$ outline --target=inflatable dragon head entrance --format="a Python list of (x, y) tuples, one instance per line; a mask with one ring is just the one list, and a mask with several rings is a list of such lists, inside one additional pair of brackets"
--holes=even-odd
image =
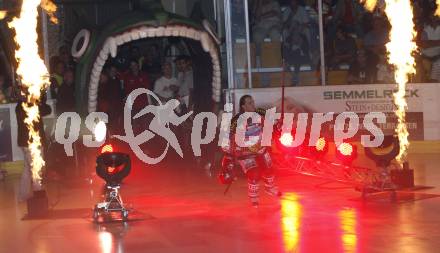
[(200, 43), (202, 50), (210, 55), (212, 66), (212, 100), (219, 102), (221, 94), (221, 71), (218, 45), (219, 41), (212, 29), (207, 21), (205, 21), (199, 24), (187, 18), (166, 12), (158, 0), (139, 0), (135, 6), (134, 10), (120, 17), (99, 31), (90, 31), (86, 29), (82, 29), (76, 36), (73, 42), (72, 49), (72, 56), (76, 58), (77, 62), (76, 79), (76, 93), (77, 109), (83, 113), (95, 111), (97, 107), (98, 89), (100, 75), (106, 62), (109, 57), (116, 57), (119, 46), (141, 39), (161, 37), (177, 37), (186, 38)]

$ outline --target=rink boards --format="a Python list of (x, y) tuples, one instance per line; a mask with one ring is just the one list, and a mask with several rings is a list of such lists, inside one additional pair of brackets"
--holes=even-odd
[[(375, 84), (371, 85), (345, 85), (321, 86), (286, 87), (285, 94), (288, 108), (292, 102), (294, 107), (310, 112), (333, 112), (337, 113), (346, 112), (354, 112), (362, 116), (369, 112), (384, 112), (387, 116), (387, 124), (384, 125), (384, 132), (392, 132), (395, 125), (394, 108), (392, 95), (397, 85), (391, 84)], [(440, 84), (436, 83), (425, 83), (423, 84), (409, 84), (407, 88), (406, 95), (408, 104), (407, 117), (408, 126), (412, 141), (440, 141)], [(234, 104), (234, 108), (237, 109), (240, 97), (248, 93), (253, 96), (258, 107), (269, 108), (281, 103), (281, 88), (254, 88), (252, 89), (242, 89), (226, 90), (226, 99)]]

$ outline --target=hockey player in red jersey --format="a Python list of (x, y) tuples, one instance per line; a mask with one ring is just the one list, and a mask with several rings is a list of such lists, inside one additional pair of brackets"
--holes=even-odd
[[(263, 179), (264, 183), (265, 192), (273, 196), (281, 196), (281, 194), (274, 182), (274, 174), (271, 156), (267, 147), (261, 146), (265, 110), (255, 108), (255, 103), (251, 95), (245, 95), (240, 98), (240, 112), (233, 117), (231, 124), (231, 148), (230, 152), (245, 174), (248, 181), (248, 196), (253, 206), (258, 208), (259, 202), (259, 183), (261, 178)], [(258, 140), (254, 145), (247, 147), (241, 147), (235, 143), (237, 131), (238, 131), (239, 118), (244, 113), (248, 113), (250, 112), (256, 112), (263, 118), (259, 123), (255, 123), (250, 119), (246, 122), (244, 122), (244, 131), (245, 141), (251, 138), (257, 138)]]

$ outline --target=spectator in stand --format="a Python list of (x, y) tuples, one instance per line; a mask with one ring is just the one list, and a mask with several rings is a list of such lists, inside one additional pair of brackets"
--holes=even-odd
[(310, 20), (309, 26), (310, 38), (309, 44), (311, 65), (312, 65), (312, 69), (317, 69), (320, 59), (320, 52), (319, 29), (319, 18), (317, 5), (317, 1), (315, 0), (306, 0), (305, 3), (305, 7), (304, 7), (307, 13)]
[[(288, 6), (283, 13), (283, 31), (288, 30), (297, 29), (300, 35), (305, 37), (308, 44), (310, 44), (311, 39), (310, 28), (310, 24), (314, 21), (311, 20), (307, 11), (305, 7), (301, 6), (299, 0), (290, 0)], [(299, 27), (293, 27), (297, 25)], [(284, 32), (283, 35), (284, 37)]]
[(367, 59), (365, 50), (361, 49), (357, 52), (356, 60), (350, 65), (350, 67), (348, 75), (347, 80), (349, 84), (365, 84), (372, 83), (375, 78), (375, 70), (372, 69), (373, 68), (375, 69), (375, 65), (369, 65)]
[(129, 51), (130, 57), (130, 59), (134, 59), (137, 60), (139, 67), (142, 71), (143, 67), (144, 57), (141, 55), (139, 47), (135, 46), (131, 46)]
[(280, 42), (282, 25), (281, 24), (281, 9), (279, 3), (275, 0), (255, 0), (252, 7), (253, 13), (252, 14), (253, 19), (252, 24), (253, 39), (256, 46), (256, 52), (258, 58), (261, 52), (261, 45), (266, 37), (269, 36), (272, 42)]
[(178, 78), (177, 78), (179, 86), (178, 95), (182, 104), (188, 110), (192, 109), (193, 100), (192, 102), (193, 96), (194, 80), (192, 67), (191, 60), (189, 56), (181, 56), (176, 59), (176, 64), (178, 72)]
[(434, 12), (437, 8), (435, 4), (430, 2), (430, 0), (415, 0), (413, 3), (413, 9), (414, 17), (415, 29), (417, 33), (416, 41), (419, 48), (420, 54), (415, 54), (416, 62), (416, 73), (414, 82), (427, 82), (431, 80), (430, 76), (431, 74), (431, 60), (429, 59), (423, 54), (424, 42), (422, 39), (424, 38), (424, 31), (425, 27), (429, 22), (430, 17), (434, 15)]
[(422, 54), (425, 59), (424, 65), (432, 65), (426, 69), (430, 69), (430, 81), (435, 82), (440, 82), (440, 19), (432, 15), (427, 22), (424, 27), (422, 36), (422, 40), (419, 44), (422, 49)]
[[(178, 72), (177, 78), (179, 87), (178, 93), (178, 97), (180, 101), (180, 107), (175, 111), (180, 114), (184, 114), (189, 111), (193, 110), (193, 101), (194, 79), (191, 58), (185, 55), (177, 57), (175, 61)], [(193, 161), (193, 153), (190, 147), (191, 139), (191, 133), (192, 125), (190, 120), (187, 120), (178, 131), (179, 139), (183, 140), (181, 143), (184, 151), (188, 153), (188, 157)]]
[(323, 0), (322, 2), (322, 6), (323, 18), (324, 28), (326, 28), (331, 21), (333, 17), (333, 1), (331, 0)]
[(308, 28), (309, 20), (308, 14), (303, 7), (299, 5), (298, 0), (291, 0), (289, 6), (283, 15), (283, 56), (288, 65), (294, 67), (293, 79), (292, 81), (294, 86), (299, 84), (299, 72), (302, 64), (310, 62), (310, 52), (309, 48), (310, 36), (310, 32)]
[(120, 96), (122, 99), (123, 101), (124, 97), (124, 94), (123, 83), (121, 79), (121, 75), (116, 66), (111, 62), (112, 63), (108, 63), (105, 67), (105, 71), (107, 72), (110, 79), (110, 82), (114, 83), (115, 86), (119, 86)]
[(67, 46), (66, 45), (62, 45), (64, 46), (59, 47), (58, 51), (58, 55), (52, 56), (49, 62), (51, 71), (52, 70), (54, 70), (59, 62), (63, 62), (66, 69), (70, 68), (73, 69), (75, 68), (75, 63), (73, 59)]
[(75, 65), (73, 59), (67, 46), (65, 45), (64, 45), (59, 48), (59, 56), (58, 56), (60, 61), (63, 62), (66, 68), (74, 69), (75, 67)]
[[(122, 78), (125, 96), (126, 97), (134, 90), (138, 88), (144, 88), (151, 89), (150, 81), (148, 75), (140, 70), (138, 61), (135, 59), (130, 60), (129, 71), (122, 75)], [(148, 103), (148, 97), (146, 94), (139, 95), (134, 102), (133, 107), (134, 113), (138, 112), (145, 107)]]
[(3, 74), (0, 74), (0, 104), (2, 104), (9, 103), (12, 97), (12, 87), (7, 85), (6, 78)]
[[(231, 36), (236, 39), (239, 38), (245, 38), (246, 34), (245, 18), (244, 7), (244, 0), (231, 0)], [(252, 10), (251, 13), (251, 17), (253, 13), (253, 11)]]
[(56, 107), (58, 116), (59, 115), (64, 112), (71, 112), (75, 111), (75, 92), (74, 75), (74, 71), (71, 69), (67, 69), (64, 73), (62, 86), (61, 84), (60, 88), (59, 86)]
[(177, 79), (172, 76), (172, 67), (171, 63), (167, 62), (165, 62), (162, 66), (162, 77), (157, 80), (156, 81), (154, 87), (154, 91), (161, 100), (164, 103), (173, 98), (175, 98), (179, 88)]
[(154, 82), (160, 77), (161, 73), (161, 62), (160, 49), (158, 45), (156, 44), (151, 44), (147, 49), (144, 58), (144, 62), (142, 66), (142, 70), (146, 72), (149, 75), (151, 82)]
[(395, 82), (393, 67), (388, 63), (387, 58), (387, 57), (384, 53), (383, 55), (381, 55), (379, 59), (379, 63), (377, 65), (377, 77), (375, 81), (377, 83), (385, 83), (389, 84), (391, 83), (395, 83)]
[[(112, 62), (121, 73), (124, 73), (129, 71), (130, 67), (130, 61), (132, 60), (130, 57), (130, 50), (132, 46), (129, 46), (132, 44), (125, 44), (123, 45), (118, 47), (116, 59), (115, 57), (112, 61)], [(138, 59), (134, 59), (138, 63), (139, 65)]]
[(322, 13), (323, 25), (325, 41), (324, 40), (324, 44), (326, 50), (332, 49), (331, 48), (333, 44), (333, 40), (335, 39), (336, 28), (339, 26), (334, 25), (335, 22), (333, 21), (334, 15), (334, 8), (335, 2), (332, 0), (322, 0)]
[(112, 70), (112, 66), (106, 66), (104, 70), (101, 74), (100, 79), (98, 93), (98, 111), (104, 112), (108, 114), (109, 120), (109, 128), (115, 132), (119, 124), (119, 123), (124, 106), (123, 101), (123, 93), (121, 89), (121, 84), (118, 78), (113, 77)]
[(61, 86), (63, 82), (63, 78), (65, 69), (65, 63), (60, 60), (58, 60), (55, 64), (53, 71), (51, 75), (51, 97), (53, 98), (57, 98), (57, 95), (59, 87)]
[(355, 40), (351, 37), (344, 31), (342, 27), (339, 27), (337, 31), (336, 38), (333, 44), (333, 48), (330, 51), (330, 56), (328, 61), (330, 68), (334, 69), (338, 69), (340, 64), (350, 64), (356, 56), (357, 48)]
[[(121, 82), (119, 72), (115, 65), (112, 64), (112, 62), (105, 67), (105, 72), (106, 70), (108, 74), (110, 79), (114, 81), (115, 83), (119, 83), (120, 88), (121, 86), (121, 92), (122, 90), (122, 80)], [(123, 96), (123, 94), (120, 95)]]
[(363, 45), (366, 50), (368, 61), (372, 63), (373, 65), (377, 65), (379, 61), (380, 56), (386, 54), (386, 49), (385, 45), (389, 42), (389, 24), (385, 17), (374, 17), (372, 22), (373, 22), (372, 28), (365, 36), (363, 40)]
[(417, 34), (419, 37), (422, 33), (424, 25), (425, 24), (427, 20), (425, 15), (423, 6), (421, 1), (414, 1), (413, 4), (413, 9), (414, 21), (417, 33)]
[(361, 26), (361, 22), (363, 15), (365, 12), (363, 7), (358, 0), (337, 0), (334, 10), (334, 15), (332, 21), (333, 31), (335, 31), (338, 26), (342, 25), (348, 33), (352, 33), (356, 34), (358, 38), (362, 38), (363, 34), (363, 31)]
[(305, 5), (304, 7), (306, 11), (311, 22), (314, 23), (318, 24), (319, 20), (319, 15), (317, 9), (317, 1), (315, 0), (306, 0), (304, 1)]

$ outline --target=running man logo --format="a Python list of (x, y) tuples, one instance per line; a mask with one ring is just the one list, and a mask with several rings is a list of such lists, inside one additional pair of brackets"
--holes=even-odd
[[(192, 111), (180, 117), (176, 115), (175, 110), (180, 104), (175, 98), (163, 105), (158, 97), (154, 93), (147, 89), (137, 89), (128, 96), (124, 109), (124, 120), (125, 136), (115, 135), (115, 137), (127, 143), (140, 160), (149, 164), (156, 164), (162, 160), (166, 155), (170, 145), (183, 158), (183, 153), (176, 136), (170, 129), (170, 124), (177, 126), (181, 124), (193, 113)], [(167, 141), (166, 148), (159, 157), (153, 158), (144, 153), (140, 147), (142, 144), (147, 142), (157, 135), (159, 135)], [(131, 119), (137, 119), (149, 113), (153, 113), (154, 117), (150, 123), (149, 128), (138, 135), (134, 135)], [(155, 99), (158, 105), (148, 105), (134, 116), (132, 118), (132, 106), (137, 97), (145, 93)]]

